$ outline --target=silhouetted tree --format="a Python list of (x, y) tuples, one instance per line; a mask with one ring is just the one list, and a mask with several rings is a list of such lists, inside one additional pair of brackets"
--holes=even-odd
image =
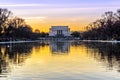
[(32, 36), (32, 28), (28, 25), (24, 25), (26, 26), (22, 26), (16, 29), (15, 33), (16, 35), (15, 36), (19, 38), (25, 38), (30, 39)]
[(75, 31), (70, 34), (74, 37), (81, 37), (80, 32), (76, 31)]
[(2, 32), (3, 32), (5, 23), (9, 17), (11, 13), (11, 11), (8, 11), (10, 10), (0, 8), (0, 36)]
[(118, 11), (115, 13), (114, 13), (111, 11), (105, 12), (105, 13), (102, 17), (101, 19), (97, 20), (89, 25), (87, 27), (87, 31), (82, 34), (84, 39), (92, 39), (96, 40), (100, 39), (105, 40), (112, 40), (116, 39), (119, 40), (120, 38), (120, 31), (119, 33), (120, 29), (120, 10), (116, 10)]
[(32, 28), (28, 25), (26, 24), (24, 19), (16, 17), (12, 19), (9, 19), (8, 22), (8, 27), (6, 27), (4, 33), (6, 37), (15, 39), (16, 38), (22, 38), (20, 39), (25, 38), (31, 38), (33, 31), (32, 33)]
[(35, 29), (35, 33), (40, 33), (40, 30), (39, 29)]
[(50, 34), (43, 32), (41, 32), (40, 35), (40, 37), (46, 37)]

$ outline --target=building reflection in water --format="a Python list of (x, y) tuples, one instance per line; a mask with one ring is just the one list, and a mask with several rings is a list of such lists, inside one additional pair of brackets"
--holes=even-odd
[(55, 42), (51, 41), (50, 44), (50, 49), (53, 55), (54, 54), (65, 54), (69, 53), (70, 49), (70, 42)]

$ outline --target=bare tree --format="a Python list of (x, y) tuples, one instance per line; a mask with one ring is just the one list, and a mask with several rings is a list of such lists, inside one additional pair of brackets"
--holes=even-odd
[(88, 31), (84, 32), (83, 34), (83, 38), (88, 39), (100, 39), (111, 40), (115, 39), (120, 40), (120, 31), (119, 33), (120, 29), (120, 9), (116, 11), (118, 12), (117, 13), (113, 13), (112, 11), (105, 12), (105, 13), (102, 17), (102, 18), (97, 20), (89, 25), (88, 26)]
[(8, 11), (10, 10), (0, 8), (0, 34), (1, 34), (4, 28), (4, 25), (3, 25), (7, 20), (9, 17), (11, 13), (11, 11)]
[(9, 25), (15, 28), (18, 28), (22, 26), (26, 25), (25, 20), (21, 18), (16, 17), (14, 18), (9, 20)]

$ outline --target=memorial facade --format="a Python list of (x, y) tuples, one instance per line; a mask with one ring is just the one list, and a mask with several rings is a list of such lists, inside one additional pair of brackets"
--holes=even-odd
[(52, 26), (50, 29), (49, 36), (52, 37), (67, 37), (71, 36), (70, 32), (70, 28), (67, 26)]

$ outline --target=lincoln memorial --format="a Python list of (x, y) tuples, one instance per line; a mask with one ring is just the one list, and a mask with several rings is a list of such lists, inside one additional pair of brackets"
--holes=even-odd
[(70, 32), (70, 28), (67, 26), (52, 26), (50, 29), (49, 36), (52, 37), (67, 37), (71, 36)]

